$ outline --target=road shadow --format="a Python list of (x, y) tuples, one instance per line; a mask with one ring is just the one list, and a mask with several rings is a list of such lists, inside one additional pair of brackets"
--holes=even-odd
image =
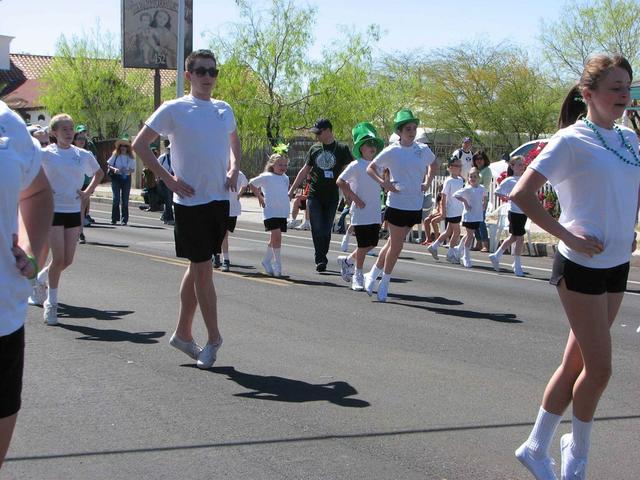
[(321, 384), (313, 384), (303, 381), (276, 376), (265, 376), (241, 372), (232, 367), (213, 367), (209, 371), (218, 374), (226, 375), (228, 379), (251, 391), (242, 393), (234, 394), (234, 396), (245, 398), (293, 403), (324, 401), (343, 407), (362, 408), (370, 406), (369, 402), (351, 397), (358, 394), (357, 390), (347, 382), (341, 381), (330, 382)]
[(462, 301), (450, 299), (443, 297), (433, 297), (423, 296), (404, 294), (393, 293), (389, 293), (388, 296), (389, 298), (393, 298), (405, 301), (422, 302), (432, 303), (442, 305), (447, 305), (452, 306), (459, 305), (463, 305)]
[(256, 270), (256, 267), (252, 265), (243, 265), (232, 263), (230, 266), (231, 270), (230, 273), (233, 273), (233, 269), (250, 270)]
[(129, 310), (100, 310), (88, 307), (75, 306), (62, 303), (60, 303), (58, 307), (58, 318), (81, 319), (91, 318), (99, 320), (120, 320), (124, 316), (129, 315), (136, 312)]
[(128, 228), (137, 229), (142, 229), (159, 230), (163, 230), (167, 228), (168, 227), (160, 226), (154, 226), (140, 225), (136, 225), (130, 224), (129, 223)]
[(159, 342), (155, 339), (163, 337), (166, 333), (165, 331), (139, 332), (128, 332), (123, 330), (113, 329), (99, 329), (81, 325), (65, 324), (60, 323), (58, 326), (63, 329), (79, 333), (83, 336), (76, 337), (79, 340), (83, 340), (109, 342), (128, 342), (138, 344), (154, 344)]
[[(293, 284), (299, 285), (312, 286), (340, 287), (343, 288), (349, 284), (341, 280), (342, 283), (334, 283), (327, 281), (321, 281), (305, 280), (291, 277), (287, 276), (283, 276), (282, 278)], [(341, 276), (337, 275), (338, 279)], [(266, 278), (272, 278), (271, 276)]]
[(83, 227), (90, 230), (95, 229), (115, 229), (116, 227), (115, 225), (111, 225), (109, 222), (94, 222), (89, 227)]
[(103, 246), (117, 248), (130, 248), (130, 246), (125, 244), (115, 244), (99, 242), (92, 241), (88, 241), (87, 240), (86, 245), (99, 246)]
[[(391, 301), (385, 303), (390, 304), (401, 305), (406, 307), (426, 310), (438, 314), (448, 316), (472, 319), (484, 320), (488, 320), (500, 323), (505, 323), (518, 324), (523, 322), (519, 320), (515, 314), (509, 313), (493, 313), (479, 312), (468, 310), (459, 310), (418, 305)], [(391, 293), (387, 296), (391, 297)]]

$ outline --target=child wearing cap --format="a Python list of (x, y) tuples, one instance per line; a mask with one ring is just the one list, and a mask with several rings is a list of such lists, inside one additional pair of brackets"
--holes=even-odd
[[(377, 299), (382, 302), (386, 301), (391, 274), (403, 247), (404, 240), (411, 228), (422, 220), (423, 192), (428, 189), (437, 169), (436, 157), (427, 145), (415, 142), (419, 121), (409, 109), (401, 109), (394, 117), (394, 127), (401, 140), (383, 149), (367, 168), (367, 173), (388, 192), (384, 217), (388, 225), (389, 237), (378, 258), (377, 262), (365, 277), (364, 288), (370, 296), (379, 274), (383, 274), (377, 290)], [(385, 169), (389, 169), (389, 178), (385, 179), (379, 174)]]
[[(350, 207), (351, 223), (349, 228), (353, 228), (357, 242), (357, 248), (348, 256), (338, 256), (338, 263), (341, 269), (342, 278), (346, 281), (352, 281), (352, 291), (364, 291), (364, 280), (363, 267), (366, 254), (378, 245), (381, 217), (380, 194), (381, 189), (377, 182), (367, 174), (367, 167), (376, 155), (384, 146), (384, 142), (378, 137), (375, 129), (371, 123), (363, 122), (355, 126), (352, 131), (354, 146), (352, 152), (356, 160), (350, 163), (340, 175), (336, 183), (343, 193), (346, 199), (352, 202)], [(353, 266), (355, 258), (355, 272), (351, 278)]]

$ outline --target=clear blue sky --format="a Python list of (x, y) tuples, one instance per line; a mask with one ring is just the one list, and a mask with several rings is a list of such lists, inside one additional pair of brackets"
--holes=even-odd
[[(562, 10), (563, 0), (456, 0), (452, 1), (434, 0), (401, 0), (397, 2), (388, 0), (312, 0), (307, 3), (318, 7), (317, 24), (314, 33), (316, 42), (311, 52), (312, 57), (318, 57), (323, 45), (338, 37), (336, 25), (352, 26), (361, 30), (371, 23), (377, 23), (385, 33), (379, 45), (381, 50), (388, 52), (410, 48), (428, 49), (458, 44), (467, 39), (487, 38), (494, 42), (509, 40), (527, 49), (532, 56), (536, 56), (536, 39), (542, 17), (551, 20), (557, 19)], [(82, 34), (83, 29), (91, 29), (99, 17), (102, 28), (119, 35), (120, 25), (120, 0), (0, 0), (0, 34), (17, 37), (11, 43), (11, 53), (54, 54), (56, 41), (60, 35)], [(194, 48), (206, 47), (208, 42), (202, 33), (208, 30), (216, 31), (226, 23), (238, 20), (238, 10), (233, 0), (194, 0)], [(256, 4), (267, 5), (263, 0), (254, 0)]]

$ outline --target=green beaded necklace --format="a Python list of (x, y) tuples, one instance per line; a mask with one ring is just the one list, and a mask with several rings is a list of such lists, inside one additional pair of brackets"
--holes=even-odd
[(617, 150), (615, 150), (608, 145), (601, 134), (593, 123), (586, 118), (582, 118), (582, 120), (596, 135), (604, 147), (606, 149), (614, 154), (625, 163), (633, 166), (640, 167), (640, 160), (637, 155), (630, 143), (626, 141), (621, 130), (618, 126), (614, 124), (614, 129), (618, 134), (620, 136), (622, 145), (632, 154), (634, 158), (633, 162), (628, 160), (621, 155)]

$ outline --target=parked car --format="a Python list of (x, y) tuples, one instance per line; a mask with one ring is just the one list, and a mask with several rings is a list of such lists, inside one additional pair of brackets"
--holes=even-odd
[[(539, 139), (524, 143), (518, 147), (510, 153), (510, 157), (518, 155), (525, 157), (535, 148), (541, 143), (545, 145), (548, 143), (548, 139)], [(494, 179), (499, 177), (501, 174), (507, 170), (508, 163), (504, 159), (496, 162), (491, 163), (490, 167)]]

